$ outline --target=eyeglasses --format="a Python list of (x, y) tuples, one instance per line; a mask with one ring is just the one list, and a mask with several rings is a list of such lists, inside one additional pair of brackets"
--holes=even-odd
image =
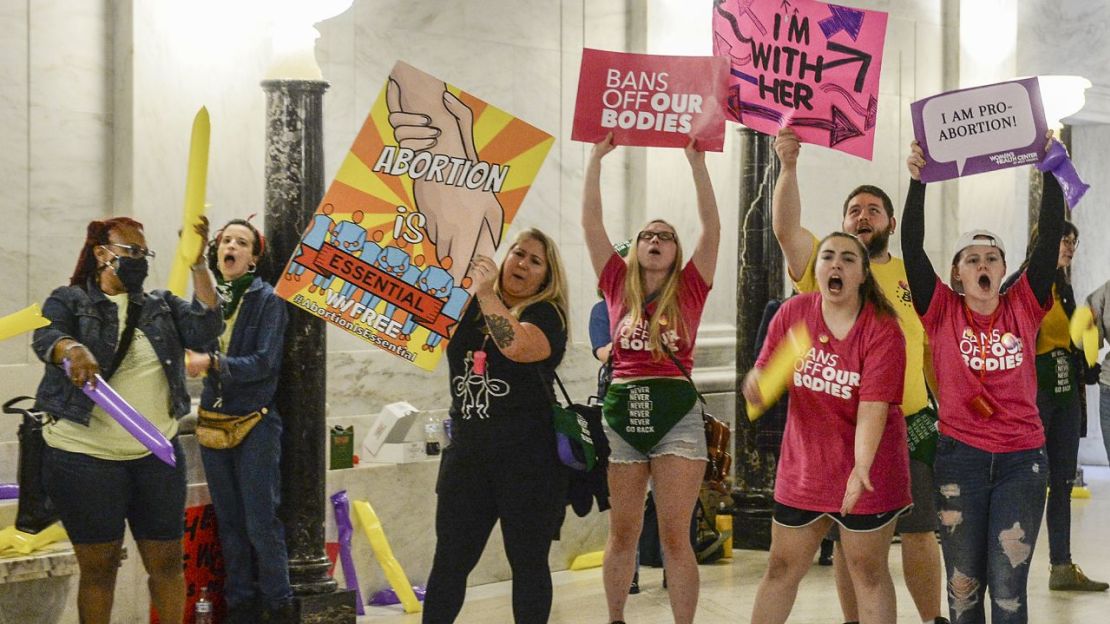
[(131, 244), (107, 243), (106, 246), (115, 247), (124, 251), (124, 255), (133, 258), (144, 258), (142, 257), (153, 258), (157, 257), (155, 251), (137, 245)]
[(1069, 237), (1070, 238), (1064, 238), (1061, 240), (1061, 244), (1068, 247), (1073, 250), (1077, 249), (1079, 242), (1077, 238), (1073, 238)]
[(642, 241), (649, 241), (656, 236), (661, 241), (667, 242), (676, 240), (676, 233), (665, 231), (641, 231), (638, 235), (638, 239)]

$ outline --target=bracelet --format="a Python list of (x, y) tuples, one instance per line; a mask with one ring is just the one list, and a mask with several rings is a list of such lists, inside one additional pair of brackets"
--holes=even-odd
[(74, 341), (73, 343), (63, 349), (62, 353), (63, 359), (67, 357), (69, 352), (75, 348), (87, 349), (87, 347), (78, 341)]
[(203, 260), (191, 265), (190, 270), (195, 271), (202, 269), (207, 269), (208, 267), (206, 261)]

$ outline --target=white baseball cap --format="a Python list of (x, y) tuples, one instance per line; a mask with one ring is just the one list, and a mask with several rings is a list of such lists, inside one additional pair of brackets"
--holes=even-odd
[(954, 247), (952, 255), (953, 262), (964, 249), (971, 246), (983, 245), (997, 248), (1001, 253), (1004, 259), (1006, 253), (1004, 245), (1000, 237), (990, 231), (983, 229), (977, 229), (963, 233), (958, 239)]

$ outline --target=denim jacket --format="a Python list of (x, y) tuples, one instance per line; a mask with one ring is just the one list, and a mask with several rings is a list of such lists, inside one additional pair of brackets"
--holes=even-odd
[[(77, 340), (90, 350), (102, 369), (107, 369), (113, 360), (120, 333), (117, 307), (91, 279), (84, 289), (72, 285), (54, 289), (43, 305), (42, 315), (51, 321), (50, 325), (34, 331), (32, 347), (36, 354), (47, 365), (36, 394), (36, 408), (46, 412), (57, 418), (67, 418), (87, 426), (94, 403), (75, 386), (61, 368), (52, 363), (51, 356), (58, 341), (67, 338)], [(172, 417), (180, 418), (190, 412), (190, 400), (185, 384), (184, 348), (200, 349), (220, 334), (224, 323), (218, 308), (209, 310), (198, 301), (188, 302), (167, 291), (157, 290), (147, 293), (130, 295), (130, 301), (143, 306), (136, 328), (147, 336), (163, 367), (170, 389)]]
[[(236, 416), (246, 415), (265, 407), (272, 409), (278, 381), (283, 354), (284, 334), (288, 316), (285, 302), (278, 297), (271, 286), (257, 276), (242, 297), (226, 353), (221, 354), (218, 372), (210, 373), (205, 379), (200, 404), (204, 409)], [(214, 341), (207, 346), (207, 351), (216, 351), (219, 342)]]

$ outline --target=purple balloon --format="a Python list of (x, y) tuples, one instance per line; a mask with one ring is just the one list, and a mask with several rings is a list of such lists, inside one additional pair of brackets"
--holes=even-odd
[(340, 550), (339, 554), (342, 565), (347, 588), (354, 591), (356, 595), (356, 609), (357, 615), (365, 615), (356, 570), (353, 559), (351, 546), (352, 542), (353, 526), (350, 518), (348, 497), (345, 490), (341, 490), (330, 497), (335, 514)]
[[(369, 602), (370, 605), (377, 606), (386, 606), (400, 604), (400, 600), (393, 588), (386, 588), (375, 593)], [(417, 585), (412, 588), (418, 600), (423, 601), (426, 594), (426, 587)]]
[(0, 483), (0, 499), (15, 499), (19, 497), (19, 485), (16, 483)]
[[(176, 459), (173, 446), (155, 426), (125, 400), (99, 375), (95, 375), (96, 383), (95, 388), (91, 387), (91, 383), (86, 383), (82, 390), (92, 401), (115, 420), (131, 435), (159, 459), (172, 467), (176, 467)], [(68, 375), (69, 359), (64, 361), (64, 367)]]
[(1090, 187), (1081, 180), (1063, 145), (1058, 141), (1054, 140), (1043, 160), (1035, 166), (1040, 170), (1052, 173), (1060, 183), (1069, 207), (1074, 208)]

